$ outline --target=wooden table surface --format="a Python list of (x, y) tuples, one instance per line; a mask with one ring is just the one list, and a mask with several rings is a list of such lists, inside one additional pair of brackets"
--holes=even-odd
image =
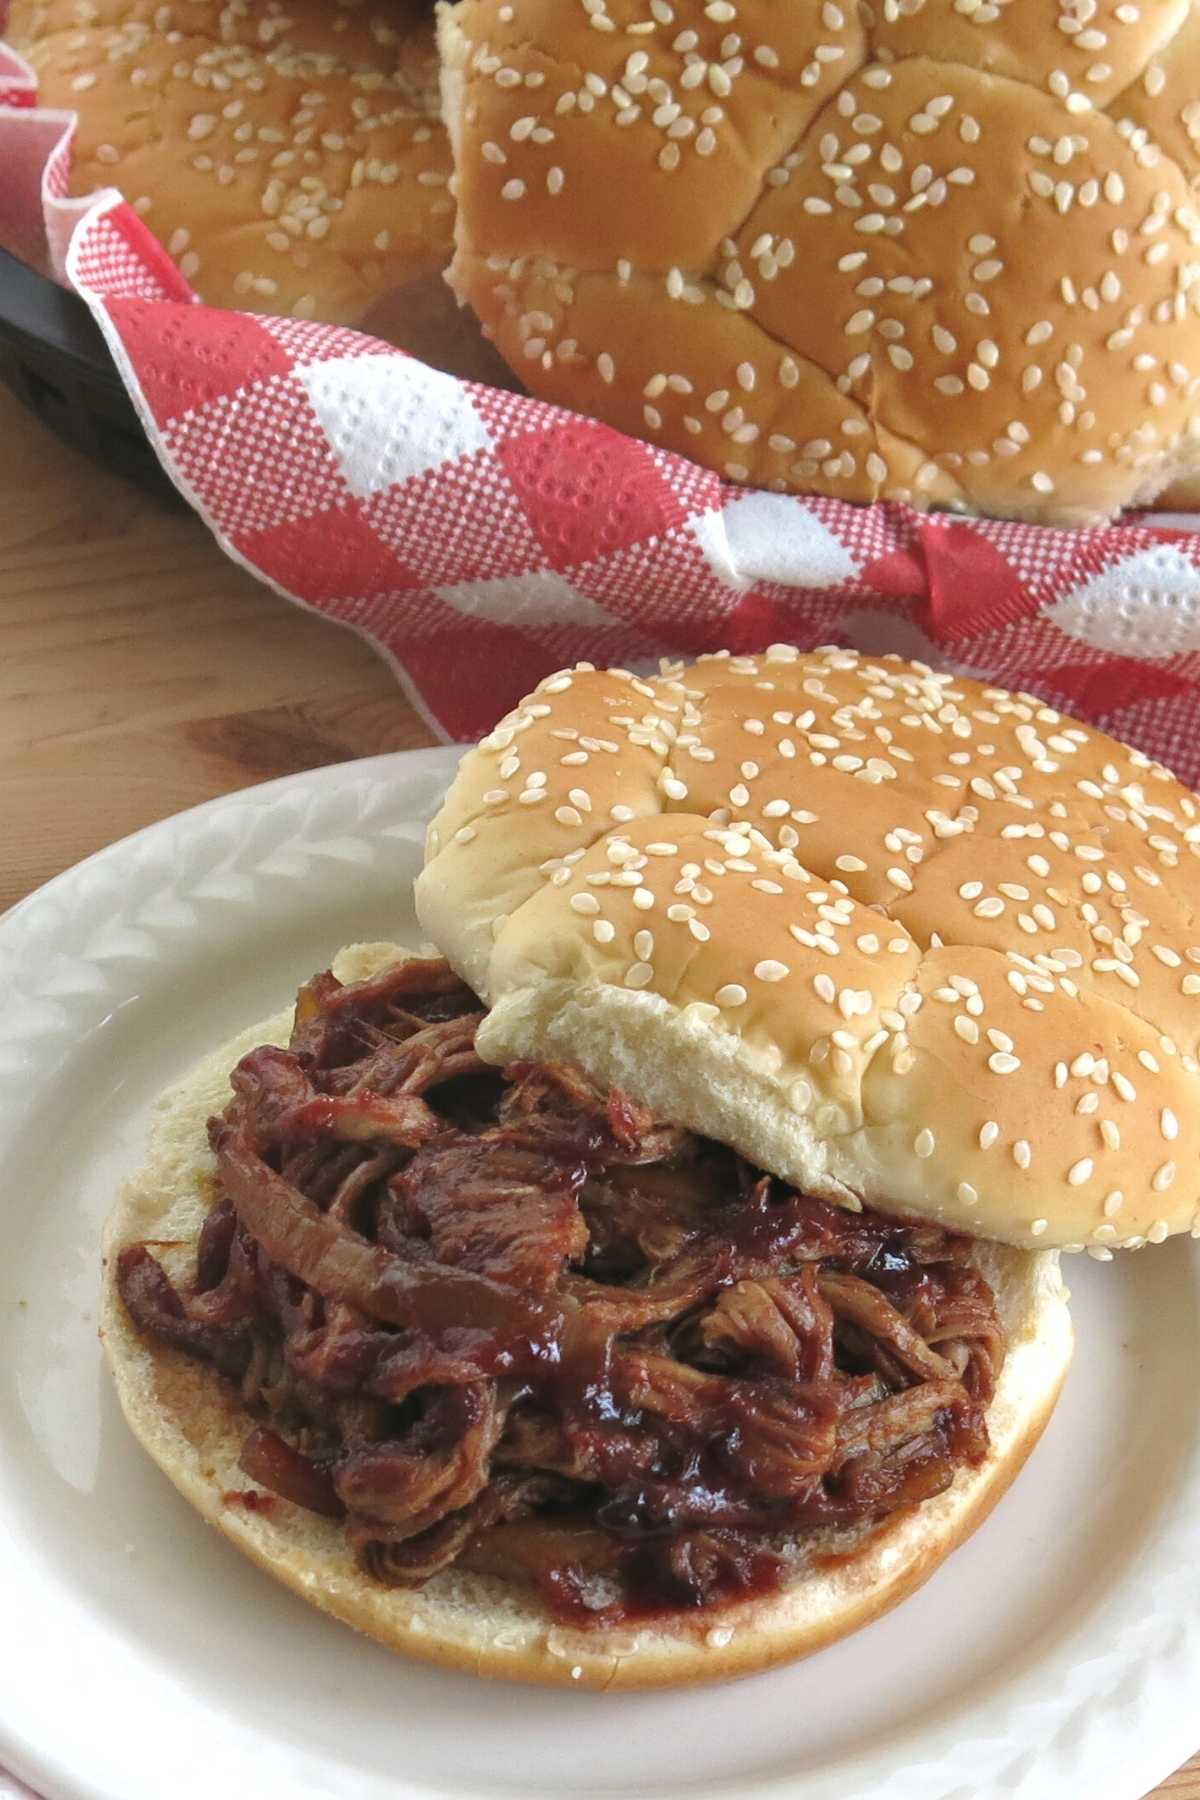
[[(0, 911), (84, 856), (131, 831), (200, 801), (293, 771), (434, 741), (381, 660), (350, 632), (308, 616), (264, 588), (227, 560), (192, 515), (171, 513), (58, 443), (0, 390), (0, 447), (21, 450), (5, 457), (0, 499), (0, 785), (5, 853), (0, 870)], [(1157, 1790), (1172, 1800), (1200, 1800), (1200, 1753)]]

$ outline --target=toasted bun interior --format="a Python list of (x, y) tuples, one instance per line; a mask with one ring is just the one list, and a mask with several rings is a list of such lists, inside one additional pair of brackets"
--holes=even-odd
[[(228, 1098), (228, 1074), (236, 1059), (261, 1042), (285, 1042), (292, 1022), (289, 1008), (238, 1035), (163, 1097), (145, 1165), (120, 1195), (107, 1229), (103, 1339), (125, 1414), (134, 1433), (182, 1494), (241, 1551), (305, 1599), (388, 1647), (452, 1668), (519, 1681), (618, 1689), (712, 1680), (742, 1674), (811, 1652), (878, 1616), (914, 1590), (983, 1518), (1024, 1463), (1051, 1411), (1071, 1354), (1071, 1329), (1056, 1256), (981, 1245), (979, 1263), (994, 1288), (1010, 1346), (988, 1419), (992, 1449), (981, 1469), (962, 1471), (947, 1492), (869, 1532), (812, 1534), (790, 1547), (796, 1575), (783, 1592), (670, 1628), (582, 1631), (559, 1626), (531, 1592), (491, 1577), (451, 1568), (414, 1592), (379, 1586), (358, 1568), (339, 1525), (273, 1498), (266, 1510), (249, 1510), (235, 1499), (248, 1485), (236, 1462), (251, 1421), (232, 1389), (212, 1368), (144, 1338), (134, 1329), (110, 1279), (116, 1253), (124, 1244), (146, 1238), (175, 1241), (176, 1250), (158, 1250), (169, 1272), (183, 1273), (193, 1262), (196, 1239), (211, 1200), (213, 1168), (204, 1123)], [(333, 965), (342, 980), (359, 980), (405, 954), (393, 945), (369, 944), (345, 949)]]

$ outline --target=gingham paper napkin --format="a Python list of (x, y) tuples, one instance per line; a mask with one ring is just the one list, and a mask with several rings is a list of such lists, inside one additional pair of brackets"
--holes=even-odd
[(573, 659), (640, 665), (666, 654), (755, 650), (774, 640), (847, 643), (878, 654), (891, 649), (1033, 692), (1111, 729), (1200, 783), (1200, 535), (1142, 519), (1103, 529), (1073, 531), (749, 492), (674, 456), (537, 401), (455, 379), (354, 331), (204, 308), (147, 229), (113, 191), (87, 204), (65, 198), (71, 116), (37, 110), (30, 73), (0, 45), (0, 170), (0, 238), (77, 287), (96, 316), (165, 468), (231, 555), (290, 598), (357, 629), (390, 659), (432, 725), (447, 738), (471, 740), (547, 672)]

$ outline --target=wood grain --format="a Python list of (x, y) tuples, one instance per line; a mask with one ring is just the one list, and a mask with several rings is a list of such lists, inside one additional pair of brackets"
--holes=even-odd
[[(296, 770), (434, 741), (381, 660), (350, 632), (300, 612), (229, 563), (194, 517), (171, 514), (57, 442), (0, 390), (0, 447), (20, 446), (20, 455), (5, 457), (0, 516), (0, 766), (5, 852), (0, 870), (0, 910), (81, 858), (129, 832), (205, 799)], [(1163, 1800), (1200, 1800), (1199, 1754), (1155, 1792)]]
[(194, 515), (171, 513), (53, 439), (0, 389), (0, 446), (20, 446), (20, 456), (6, 456), (0, 514), (0, 765), (5, 851), (0, 870), (0, 910), (86, 854), (146, 824), (219, 794), (299, 769), (433, 741), (383, 662), (353, 633), (304, 613), (266, 590), (224, 557)]

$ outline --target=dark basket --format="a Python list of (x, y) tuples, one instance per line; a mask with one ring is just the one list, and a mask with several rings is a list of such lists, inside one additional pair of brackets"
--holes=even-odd
[(185, 510), (186, 504), (163, 470), (147, 439), (101, 333), (84, 302), (0, 249), (0, 380), (47, 428), (92, 459), (133, 482), (171, 509)]

